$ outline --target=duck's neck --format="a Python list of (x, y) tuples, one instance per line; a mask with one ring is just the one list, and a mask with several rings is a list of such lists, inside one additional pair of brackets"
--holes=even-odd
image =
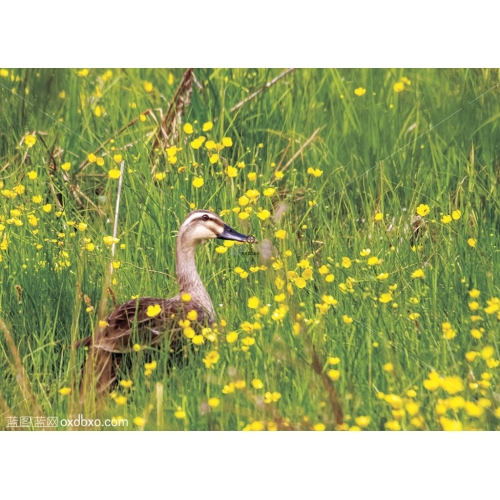
[(196, 244), (185, 244), (182, 240), (182, 238), (178, 238), (176, 245), (176, 271), (179, 288), (179, 294), (181, 295), (186, 293), (190, 294), (192, 298), (201, 304), (210, 314), (212, 321), (215, 317), (215, 313), (212, 302), (197, 272), (195, 260)]

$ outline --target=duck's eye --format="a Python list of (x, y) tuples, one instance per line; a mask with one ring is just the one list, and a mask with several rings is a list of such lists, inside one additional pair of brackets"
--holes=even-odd
[(202, 216), (202, 220), (207, 221), (209, 220), (209, 216), (206, 214)]

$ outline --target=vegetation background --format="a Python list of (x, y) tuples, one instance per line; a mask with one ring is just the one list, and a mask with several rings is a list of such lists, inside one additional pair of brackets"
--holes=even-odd
[[(26, 414), (34, 417), (70, 419), (80, 414), (128, 422), (119, 429), (218, 430), (335, 430), (497, 429), (500, 421), (498, 382), (499, 282), (499, 70), (379, 69), (325, 70), (208, 69), (191, 71), (155, 69), (0, 70), (0, 374), (0, 427)], [(156, 349), (132, 352), (120, 384), (101, 408), (81, 408), (78, 399), (79, 375), (86, 351), (67, 349), (71, 342), (90, 334), (106, 311), (136, 295), (166, 297), (176, 294), (174, 245), (176, 230), (192, 208), (211, 208), (241, 232), (254, 234), (259, 241), (259, 259), (211, 241), (198, 250), (198, 269), (217, 308), (218, 326), (193, 348), (189, 364), (167, 374), (167, 353)], [(115, 256), (110, 252), (121, 161), (125, 162)]]

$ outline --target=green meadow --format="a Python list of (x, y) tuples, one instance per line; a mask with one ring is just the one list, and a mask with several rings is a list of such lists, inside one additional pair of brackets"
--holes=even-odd
[[(101, 421), (93, 430), (497, 430), (500, 425), (500, 396), (497, 386), (500, 374), (500, 194), (500, 98), (499, 70), (487, 69), (296, 69), (63, 69), (0, 69), (0, 429), (87, 429), (74, 421), (79, 417)], [(238, 231), (259, 240), (251, 246), (208, 240), (197, 249), (197, 269), (217, 311), (216, 325), (195, 337), (184, 335), (188, 363), (171, 367), (168, 350), (157, 346), (136, 349), (125, 355), (115, 387), (100, 397), (93, 391), (80, 403), (80, 383), (87, 350), (69, 348), (75, 342), (93, 333), (117, 305), (136, 297), (170, 298), (176, 294), (175, 241), (180, 224), (192, 209), (211, 209)]]

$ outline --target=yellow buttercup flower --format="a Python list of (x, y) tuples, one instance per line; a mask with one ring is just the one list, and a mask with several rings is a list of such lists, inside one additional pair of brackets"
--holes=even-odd
[(363, 96), (366, 92), (366, 89), (362, 87), (359, 87), (354, 90), (355, 95), (359, 96)]
[(158, 304), (154, 304), (156, 305), (152, 305), (148, 306), (146, 313), (148, 317), (155, 317), (159, 315), (161, 313), (162, 309), (160, 305)]
[(204, 179), (200, 177), (195, 177), (197, 178), (194, 178), (192, 183), (195, 188), (201, 188), (204, 184)]
[(59, 390), (59, 393), (63, 396), (67, 395), (71, 393), (71, 388), (69, 387), (64, 387)]
[(26, 135), (24, 139), (25, 144), (30, 148), (34, 146), (36, 142), (36, 137), (33, 135)]
[(416, 213), (417, 211), (417, 214), (423, 217), (429, 214), (430, 210), (430, 208), (429, 206), (424, 204), (420, 204), (417, 208)]
[(262, 389), (264, 386), (263, 382), (259, 379), (253, 379), (252, 382), (252, 386), (256, 389)]
[(413, 278), (419, 278), (423, 279), (425, 278), (425, 274), (423, 270), (422, 269), (418, 269), (412, 273), (411, 276)]
[(108, 171), (108, 175), (110, 179), (119, 179), (121, 174), (120, 170), (115, 168), (112, 169)]
[(203, 132), (207, 132), (213, 129), (213, 124), (210, 120), (209, 122), (204, 123), (202, 129)]

